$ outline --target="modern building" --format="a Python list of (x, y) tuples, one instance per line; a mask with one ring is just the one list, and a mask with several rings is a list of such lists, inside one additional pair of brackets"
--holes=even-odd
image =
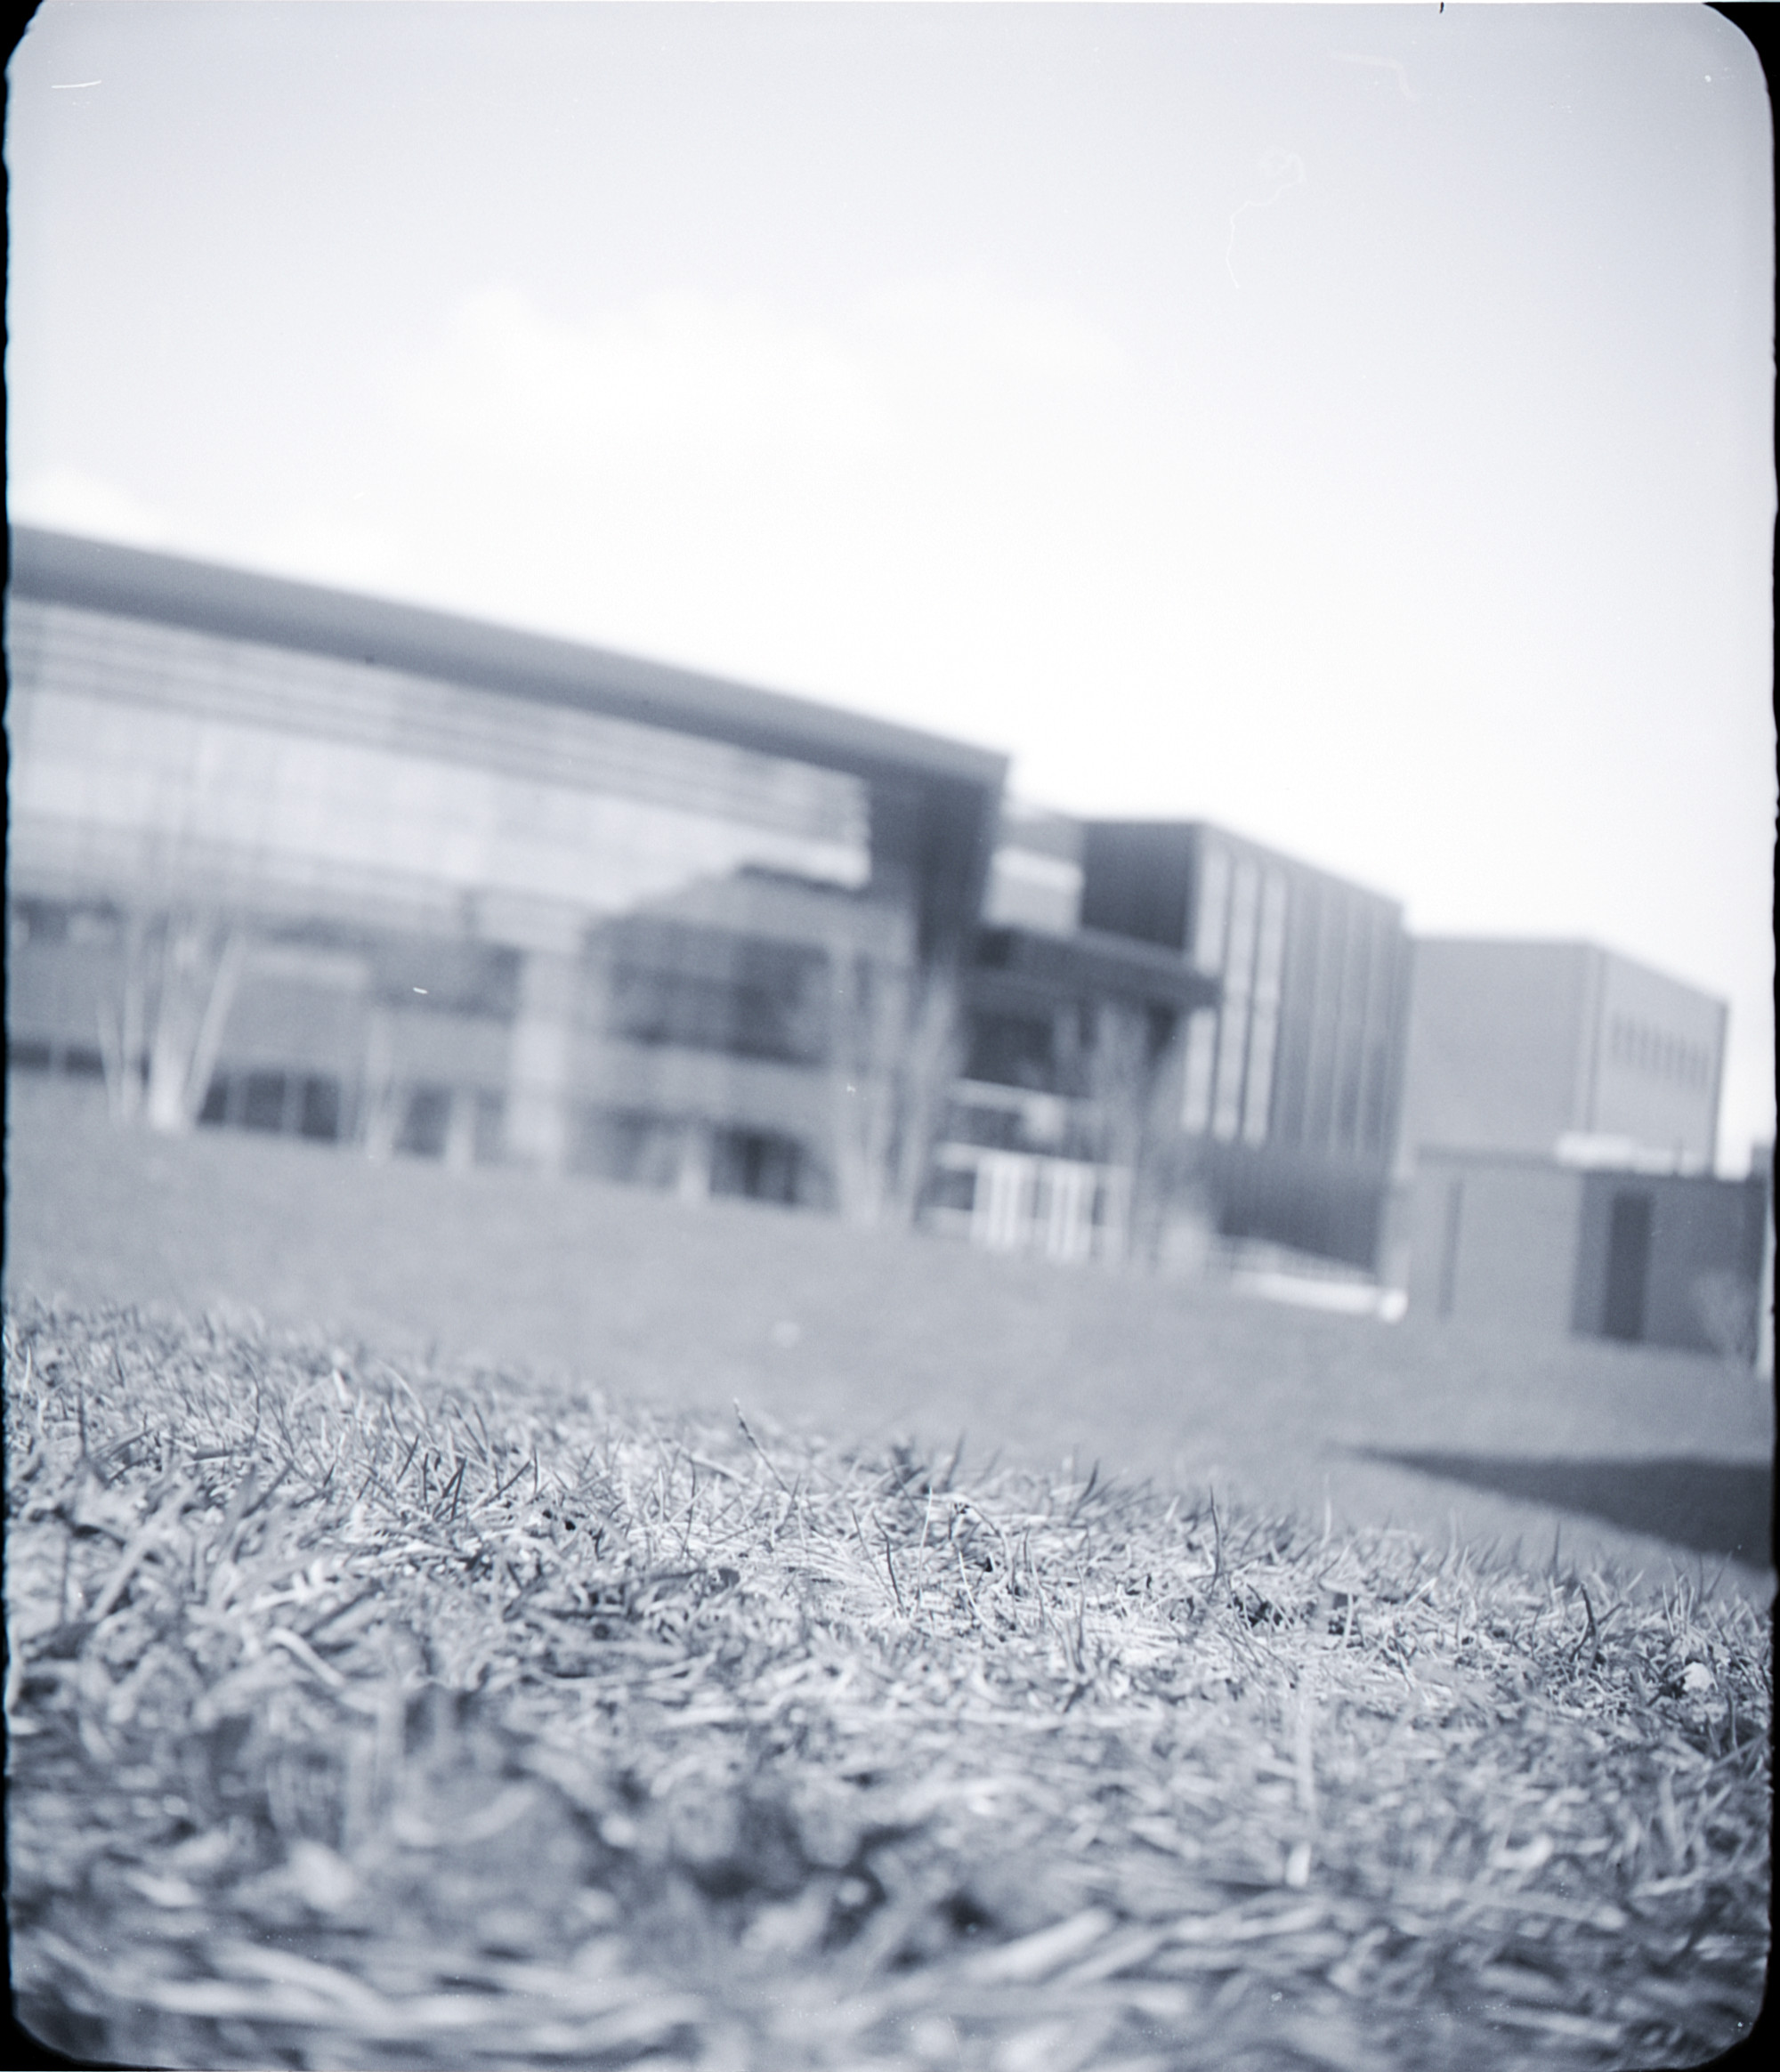
[[(1014, 806), (1005, 813), (989, 879), (985, 928), (971, 977), (971, 1059), (956, 1105), (982, 1118), (991, 1109), (994, 1088), (1031, 1090), (1009, 1155), (1040, 1156), (1045, 1145), (1121, 1137), (1112, 1182), (1125, 1190), (1141, 1247), (1162, 1258), (1184, 1240), (1189, 1250), (1204, 1226), (1223, 1241), (1257, 1241), (1369, 1269), (1375, 1264), (1388, 1194), (1404, 1063), (1407, 954), (1401, 909), (1391, 901), (1205, 822), (1081, 822)], [(979, 1176), (948, 1199), (1008, 1234), (1017, 1220), (994, 1205), (1023, 1184), (1012, 1165), (992, 1167), (967, 1148), (989, 1141), (983, 1121), (954, 1123), (939, 1153), (943, 1170)], [(1121, 1034), (1107, 1030), (1096, 1063), (1060, 975), (1065, 958), (1077, 959), (1088, 991), (1103, 1000), (1117, 991), (1106, 963), (1118, 951), (1131, 1012)], [(1056, 1012), (1015, 1007), (996, 974), (1049, 959)]]
[(1759, 1302), (1771, 1217), (1768, 1173), (1733, 1181), (1701, 1175), (1590, 1168), (1512, 1153), (1433, 1150), (1420, 1154), (1412, 1194), (1409, 1307), (1415, 1314), (1551, 1337), (1571, 1334), (1711, 1353), (1751, 1364), (1760, 1357)]
[(1723, 1002), (1619, 954), (1590, 943), (1433, 938), (1415, 942), (1394, 1251), (1412, 1314), (1500, 1329), (1647, 1343), (1760, 1362), (1760, 1295), (1772, 1219), (1767, 1171), (1736, 1181), (1711, 1177), (1727, 1019)]
[(1003, 922), (982, 928), (964, 975), (959, 1071), (942, 1121), (924, 1212), (931, 1226), (957, 1231), (991, 1250), (1038, 1250), (1060, 1260), (1123, 1256), (1130, 1248), (1135, 1186), (1169, 1136), (1170, 1072), (1188, 1016), (1217, 1000), (1218, 984), (1174, 954), (1108, 933), (1082, 929), (1063, 932)]
[(971, 959), (1005, 771), (999, 755), (775, 693), (443, 614), (20, 527), (11, 533), (8, 1031), (11, 1062), (104, 1072), (116, 1099), (176, 1125), (186, 1115), (465, 1161), (493, 1158), (845, 1208), (920, 1181), (913, 1133), (937, 1096), (913, 1083), (910, 1032)]
[(8, 1035), (11, 1063), (102, 1076), (117, 1107), (159, 1122), (279, 1131), (456, 1164), (496, 1161), (839, 1210), (917, 1218), (991, 1247), (1069, 1258), (1178, 1256), (1207, 1240), (1284, 1248), (1367, 1272), (1375, 1265), (1401, 1103), (1408, 950), (1395, 902), (1205, 823), (1083, 822), (1004, 802), (1001, 756), (755, 688), (449, 615), (23, 528), (12, 533)]
[(1664, 1163), (1679, 1171), (1709, 1171), (1713, 1161), (1727, 1018), (1725, 1003), (1624, 957), (1589, 943), (1423, 937), (1415, 942), (1401, 1150), (1405, 1169), (1426, 1148)]

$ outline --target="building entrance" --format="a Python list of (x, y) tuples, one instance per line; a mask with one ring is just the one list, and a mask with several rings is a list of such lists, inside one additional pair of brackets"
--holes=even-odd
[(1621, 1192), (1614, 1194), (1610, 1213), (1603, 1336), (1626, 1342), (1638, 1343), (1644, 1339), (1652, 1227), (1652, 1196), (1643, 1192)]

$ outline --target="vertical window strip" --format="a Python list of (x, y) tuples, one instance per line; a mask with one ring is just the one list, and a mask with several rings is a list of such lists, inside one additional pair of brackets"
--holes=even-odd
[(1363, 1152), (1376, 1152), (1383, 1148), (1386, 1100), (1386, 1062), (1389, 1051), (1397, 938), (1392, 917), (1381, 908), (1372, 911), (1370, 933), (1371, 945), (1371, 971), (1359, 1046), (1361, 1080), (1356, 1145)]
[(1336, 1107), (1339, 1020), (1347, 962), (1347, 911), (1346, 902), (1331, 897), (1325, 900), (1316, 955), (1313, 1002), (1310, 1013), (1310, 1050), (1305, 1144), (1307, 1150), (1318, 1153), (1331, 1147)]
[(1203, 846), (1200, 878), (1198, 908), (1194, 934), (1194, 962), (1201, 971), (1216, 975), (1223, 971), (1229, 919), (1230, 858), (1221, 844), (1208, 843)]
[(1188, 1020), (1185, 1056), (1182, 1126), (1188, 1134), (1203, 1135), (1210, 1121), (1218, 1016), (1216, 1009), (1207, 1008), (1195, 1010)]
[(1269, 1106), (1279, 1023), (1278, 1007), (1273, 1000), (1257, 1003), (1250, 1038), (1248, 1078), (1242, 1132), (1244, 1141), (1254, 1145), (1265, 1142), (1268, 1132)]
[(1276, 1141), (1293, 1146), (1304, 1142), (1309, 1090), (1310, 1049), (1315, 984), (1320, 902), (1315, 885), (1301, 886), (1289, 914), (1285, 978), (1282, 984), (1281, 1032), (1277, 1048), (1276, 1076), (1279, 1089), (1274, 1128)]
[(1363, 1031), (1373, 963), (1372, 935), (1367, 912), (1357, 901), (1349, 901), (1339, 1010), (1336, 1024), (1337, 1072), (1331, 1133), (1336, 1149), (1350, 1153), (1355, 1148), (1358, 1136)]
[(1242, 1131), (1244, 1141), (1257, 1145), (1267, 1137), (1280, 1021), (1288, 897), (1287, 881), (1282, 871), (1269, 870), (1262, 887), (1253, 1011)]
[(1237, 864), (1233, 881), (1212, 1130), (1214, 1136), (1225, 1141), (1234, 1137), (1238, 1129), (1252, 996), (1258, 927), (1258, 873), (1252, 861), (1244, 860)]

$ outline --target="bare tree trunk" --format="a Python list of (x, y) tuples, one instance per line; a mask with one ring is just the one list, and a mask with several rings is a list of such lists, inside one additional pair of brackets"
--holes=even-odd
[(1128, 1259), (1149, 1259), (1160, 1242), (1161, 1215), (1169, 1185), (1168, 1147), (1172, 1134), (1166, 1111), (1179, 1040), (1178, 1032), (1158, 1050), (1144, 1010), (1127, 1002), (1105, 1001), (1097, 1009), (1089, 1068), (1090, 1089), (1106, 1122), (1108, 1162), (1128, 1173), (1126, 1222), (1121, 1250)]
[(958, 983), (951, 971), (930, 966), (915, 975), (903, 1052), (897, 1075), (897, 1095), (890, 1200), (897, 1220), (905, 1225), (914, 1222), (951, 1089), (960, 1070), (961, 1033)]
[(191, 1129), (206, 1094), (246, 955), (247, 937), (240, 927), (213, 915), (187, 912), (169, 916), (165, 922), (149, 1047), (149, 1070), (144, 1113), (149, 1127), (162, 1133), (181, 1134)]
[(392, 1155), (397, 1133), (396, 1095), (392, 1037), (387, 1008), (379, 1002), (371, 1006), (357, 1119), (357, 1133), (367, 1158), (381, 1162)]
[(849, 1220), (867, 1228), (901, 1217), (895, 1177), (902, 1082), (911, 1060), (914, 975), (902, 963), (837, 944), (831, 954), (834, 991), (835, 1180), (839, 1210)]
[(141, 1113), (143, 1089), (142, 1070), (148, 985), (148, 926), (142, 914), (133, 910), (125, 917), (123, 961), (116, 1012), (109, 1014), (102, 1002), (99, 1010), (99, 1039), (110, 1110), (115, 1121), (126, 1126), (135, 1123)]

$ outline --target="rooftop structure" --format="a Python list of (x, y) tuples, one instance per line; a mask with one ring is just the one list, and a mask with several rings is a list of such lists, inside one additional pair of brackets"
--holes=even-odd
[(1725, 1003), (1622, 955), (1590, 943), (1426, 937), (1416, 942), (1400, 1160), (1405, 1170), (1425, 1148), (1552, 1156), (1580, 1163), (1663, 1166), (1679, 1171), (1707, 1171), (1714, 1157), (1727, 1017)]

